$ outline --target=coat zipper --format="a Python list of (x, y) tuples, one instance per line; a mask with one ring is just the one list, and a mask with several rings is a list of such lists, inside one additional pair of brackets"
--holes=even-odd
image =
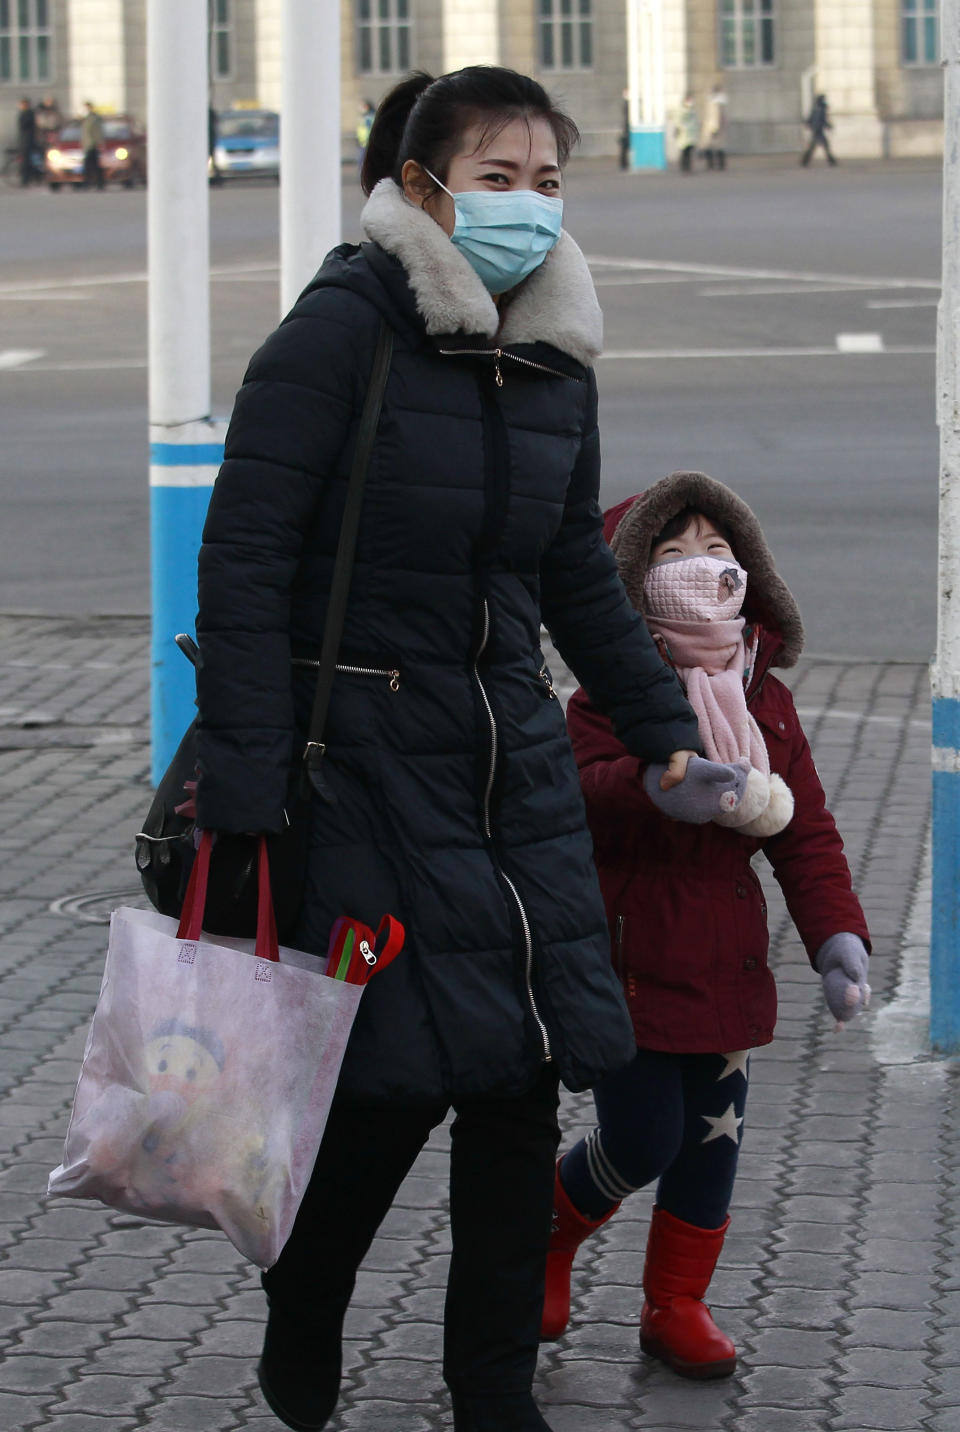
[(494, 350), (486, 349), (441, 349), (437, 350), (444, 356), (475, 356), (486, 357), (493, 356), (495, 380), (497, 388), (503, 388), (503, 378), (500, 366), (501, 359), (507, 358), (514, 362), (545, 373), (555, 377), (568, 378), (578, 382), (584, 382), (582, 378), (558, 370), (500, 348)]
[[(492, 841), (491, 800), (499, 748), (498, 731), (495, 716), (479, 671), (479, 663), (489, 641), (490, 621), (488, 599), (483, 600), (483, 629), (480, 644), (475, 657), (473, 670), (487, 715), (490, 735), (490, 758), (483, 802), (483, 829), (486, 839)], [(525, 982), (530, 1009), (540, 1032), (545, 1063), (553, 1062), (549, 1034), (538, 1010), (532, 986), (533, 946), (531, 928), (524, 904), (514, 883), (498, 865), (500, 875), (513, 896), (522, 926), (525, 950)]]
[(559, 699), (555, 690), (552, 679), (546, 664), (540, 668), (539, 675), (547, 690), (549, 697), (555, 700)]
[[(342, 663), (337, 663), (335, 667), (336, 671), (349, 674), (370, 677), (377, 677), (388, 679), (391, 691), (398, 692), (400, 683), (400, 673), (399, 669), (376, 668)], [(304, 667), (318, 668), (320, 664), (318, 659), (296, 658), (292, 659), (292, 665)]]
[(615, 928), (615, 971), (622, 980), (623, 974), (623, 946), (624, 916), (620, 915), (616, 917)]

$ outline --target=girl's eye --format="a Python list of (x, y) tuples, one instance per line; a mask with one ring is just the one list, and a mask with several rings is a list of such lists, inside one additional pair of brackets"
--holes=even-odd
[(483, 182), (492, 183), (498, 183), (509, 184), (508, 176), (502, 173), (492, 173), (481, 176)]
[(543, 180), (539, 187), (544, 190), (553, 195), (558, 194), (560, 189), (560, 184), (558, 180)]

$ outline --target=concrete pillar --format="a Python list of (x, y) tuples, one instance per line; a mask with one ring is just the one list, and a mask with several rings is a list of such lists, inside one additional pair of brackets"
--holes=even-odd
[(69, 113), (81, 114), (85, 100), (91, 100), (98, 109), (121, 111), (127, 108), (124, 14), (124, 0), (69, 0)]
[(826, 95), (834, 128), (829, 137), (838, 157), (881, 157), (883, 150), (883, 127), (877, 111), (876, 95), (874, 9), (873, 0), (815, 0), (815, 92)]
[(500, 64), (499, 23), (499, 6), (496, 0), (443, 0), (442, 20), (443, 28), (443, 71), (448, 72), (473, 64)]

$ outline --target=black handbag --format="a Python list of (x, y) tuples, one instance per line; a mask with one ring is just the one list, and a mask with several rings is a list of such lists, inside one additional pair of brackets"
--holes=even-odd
[[(374, 360), (358, 430), (337, 550), (320, 653), (314, 698), (305, 748), (290, 774), (285, 829), (267, 836), (271, 883), (279, 937), (288, 940), (296, 924), (301, 904), (306, 863), (309, 809), (313, 793), (327, 798), (322, 772), (325, 726), (345, 618), (366, 478), (392, 355), (393, 332), (382, 320)], [(149, 902), (163, 915), (179, 917), (195, 852), (194, 794), (197, 775), (197, 719), (190, 724), (159, 784), (142, 827), (135, 837), (136, 864)], [(204, 927), (214, 935), (249, 937), (256, 931), (258, 842), (256, 836), (219, 832), (212, 852)], [(179, 635), (176, 642), (196, 666), (201, 658), (196, 644), (189, 636)]]

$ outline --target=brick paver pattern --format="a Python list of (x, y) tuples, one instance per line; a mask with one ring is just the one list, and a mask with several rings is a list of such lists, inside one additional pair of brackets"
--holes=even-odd
[[(960, 1282), (958, 1078), (954, 1065), (929, 1058), (915, 976), (924, 959), (930, 727), (926, 667), (808, 659), (789, 676), (875, 938), (872, 1012), (838, 1034), (764, 862), (781, 1011), (775, 1043), (755, 1054), (731, 1228), (708, 1301), (741, 1350), (738, 1374), (719, 1383), (686, 1383), (638, 1353), (637, 1324), (650, 1192), (638, 1193), (583, 1250), (575, 1266), (573, 1318), (564, 1339), (543, 1349), (536, 1389), (554, 1432), (697, 1432), (956, 1432), (960, 1424)], [(139, 1222), (91, 1203), (42, 1201), (48, 1172), (58, 1161), (82, 1050), (102, 971), (109, 908), (143, 901), (132, 861), (132, 836), (149, 802), (148, 633), (143, 620), (0, 618), (0, 1225), (0, 1427), (11, 1432), (185, 1432), (280, 1427), (262, 1404), (253, 1376), (265, 1312), (257, 1274), (219, 1234)], [(347, 1325), (343, 1399), (330, 1432), (434, 1432), (451, 1425), (440, 1376), (442, 1302), (449, 1242), (446, 1208), (447, 1133), (440, 1128), (416, 1164), (361, 1270)], [(565, 1142), (591, 1127), (591, 1099), (563, 1096)], [(557, 685), (567, 694), (572, 684), (557, 662)]]

